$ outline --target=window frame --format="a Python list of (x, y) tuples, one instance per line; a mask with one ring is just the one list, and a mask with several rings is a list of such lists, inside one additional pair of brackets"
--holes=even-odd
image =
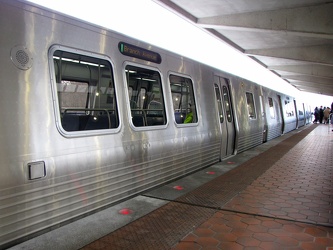
[[(53, 108), (56, 126), (57, 129), (60, 134), (67, 138), (71, 138), (93, 136), (100, 135), (113, 134), (117, 133), (121, 130), (122, 124), (119, 108), (119, 100), (117, 92), (117, 84), (115, 80), (115, 69), (114, 65), (112, 61), (107, 55), (99, 54), (93, 52), (89, 52), (78, 48), (73, 48), (61, 45), (55, 44), (50, 47), (48, 52), (48, 56), (51, 88)], [(61, 110), (59, 100), (56, 71), (54, 64), (54, 55), (56, 51), (60, 51), (89, 57), (106, 61), (110, 66), (111, 76), (113, 83), (114, 99), (116, 108), (115, 110), (115, 114), (117, 118), (118, 124), (117, 128), (97, 129), (77, 130), (73, 131), (69, 131), (65, 130), (62, 124), (61, 115)], [(90, 90), (91, 86), (88, 86), (88, 96)], [(95, 97), (93, 101), (95, 103)], [(99, 87), (102, 89), (103, 87)]]
[(271, 119), (276, 119), (274, 100), (272, 97), (268, 97), (268, 104), (270, 116)]
[[(171, 109), (172, 109), (174, 125), (175, 123), (176, 127), (189, 127), (198, 126), (200, 120), (199, 119), (199, 107), (197, 104), (197, 97), (196, 99), (197, 94), (196, 93), (195, 82), (191, 76), (177, 73), (178, 72), (170, 72), (172, 71), (168, 72), (168, 85), (170, 92), (170, 102), (172, 106)], [(176, 118), (174, 114), (174, 107), (173, 98), (172, 94), (170, 76), (173, 75), (177, 77), (182, 77), (190, 80), (192, 85), (193, 97), (195, 105), (196, 120), (198, 120), (196, 122), (186, 123), (178, 123), (176, 122)]]
[[(132, 130), (137, 131), (159, 130), (167, 128), (167, 127), (169, 123), (168, 110), (168, 106), (166, 102), (166, 92), (165, 87), (163, 83), (163, 74), (158, 68), (149, 66), (142, 64), (125, 61), (123, 65), (122, 71), (123, 77), (123, 81), (125, 92), (125, 97), (127, 113), (128, 123)], [(130, 103), (131, 102), (129, 94), (129, 88), (126, 75), (126, 70), (127, 66), (135, 67), (144, 69), (154, 71), (158, 73), (160, 78), (161, 92), (163, 96), (164, 115), (166, 120), (165, 124), (161, 125), (140, 126), (136, 126), (133, 124), (132, 115), (132, 109)]]
[[(249, 120), (257, 120), (257, 114), (254, 95), (252, 92), (247, 91), (245, 92), (246, 104), (248, 115)], [(248, 95), (249, 93), (251, 96), (251, 101), (252, 101), (251, 103), (253, 108), (254, 116), (255, 117), (251, 117), (249, 105), (248, 100), (249, 102)]]
[(290, 99), (288, 96), (284, 101), (285, 116), (288, 118), (291, 118), (296, 116), (296, 108), (293, 100), (290, 100)]

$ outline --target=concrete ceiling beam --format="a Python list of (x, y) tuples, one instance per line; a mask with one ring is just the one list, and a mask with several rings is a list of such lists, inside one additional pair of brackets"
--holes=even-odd
[(282, 58), (294, 60), (307, 62), (311, 62), (316, 64), (323, 65), (333, 66), (333, 45), (315, 45), (313, 46), (303, 46), (286, 48), (286, 47), (281, 48), (261, 49), (245, 50), (245, 54), (252, 56), (262, 56), (278, 58)]
[(227, 15), (211, 17), (199, 18), (197, 21), (197, 25), (205, 28), (222, 29), (229, 29), (242, 31), (246, 30), (249, 31), (264, 32), (271, 31), (300, 36), (313, 37), (329, 39), (333, 39), (333, 3), (328, 3), (326, 4), (286, 9), (245, 13)]
[(308, 64), (310, 65), (272, 65), (268, 66), (268, 69), (276, 71), (281, 75), (288, 73), (295, 74), (293, 73), (304, 75), (332, 78), (333, 80), (333, 67), (331, 66), (317, 65)]

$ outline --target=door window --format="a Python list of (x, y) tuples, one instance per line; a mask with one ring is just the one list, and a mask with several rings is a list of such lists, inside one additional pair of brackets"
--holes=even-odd
[(230, 99), (228, 90), (226, 86), (223, 86), (223, 96), (224, 104), (226, 112), (227, 120), (228, 122), (232, 122), (232, 112)]
[(220, 123), (223, 123), (224, 121), (224, 119), (222, 107), (222, 99), (220, 93), (220, 89), (218, 85), (216, 84), (214, 84), (216, 99), (219, 115)]

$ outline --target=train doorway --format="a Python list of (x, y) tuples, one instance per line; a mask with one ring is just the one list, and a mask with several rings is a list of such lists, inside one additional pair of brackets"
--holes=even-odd
[(230, 95), (228, 80), (221, 77), (215, 76), (214, 79), (214, 83), (216, 98), (218, 109), (218, 113), (220, 125), (221, 133), (221, 143), (220, 158), (222, 159), (232, 155), (234, 151), (235, 145), (235, 123)]

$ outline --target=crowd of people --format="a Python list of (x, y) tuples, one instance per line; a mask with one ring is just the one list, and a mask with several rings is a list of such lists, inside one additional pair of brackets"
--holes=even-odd
[(320, 108), (316, 107), (314, 110), (314, 119), (313, 123), (333, 124), (333, 101), (330, 108), (329, 106), (326, 107), (320, 106)]

